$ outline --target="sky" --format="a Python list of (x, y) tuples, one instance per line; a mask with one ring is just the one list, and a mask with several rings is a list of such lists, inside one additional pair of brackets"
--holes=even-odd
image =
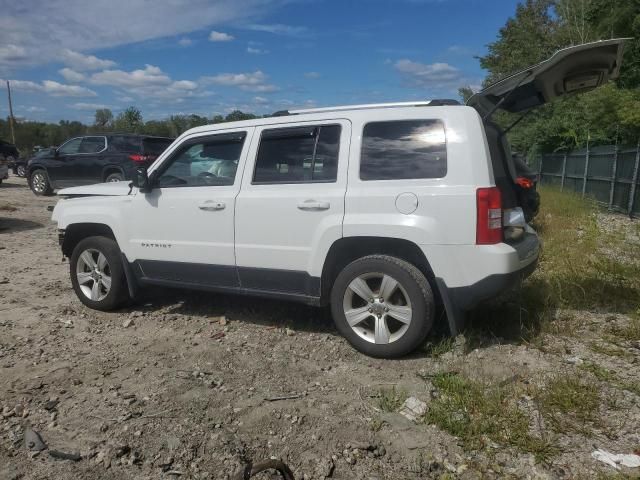
[[(458, 98), (457, 88), (466, 85), (478, 90), (485, 75), (475, 56), (486, 54), (486, 45), (495, 40), (498, 30), (515, 11), (517, 0), (64, 0), (0, 0), (0, 79), (11, 81), (15, 116), (23, 119), (56, 122), (62, 119), (92, 123), (96, 108), (110, 108), (116, 115), (132, 104), (141, 110), (145, 120), (165, 118), (173, 114), (224, 115), (236, 109), (261, 115), (287, 109), (379, 102)], [(9, 116), (5, 88), (0, 89), (0, 116)]]

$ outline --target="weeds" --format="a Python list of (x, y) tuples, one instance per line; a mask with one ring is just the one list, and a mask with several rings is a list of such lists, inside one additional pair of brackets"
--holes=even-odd
[(559, 376), (552, 379), (538, 398), (541, 412), (557, 432), (561, 433), (571, 429), (586, 435), (590, 434), (587, 424), (596, 422), (600, 401), (597, 385), (574, 377)]
[(621, 327), (617, 326), (609, 328), (609, 333), (625, 340), (632, 341), (640, 341), (640, 309), (638, 309), (631, 318), (630, 324)]
[(448, 336), (441, 339), (434, 343), (430, 342), (426, 344), (425, 349), (425, 353), (432, 357), (437, 358), (454, 349), (455, 343), (455, 337)]
[(485, 446), (486, 438), (504, 445), (512, 446), (524, 452), (532, 452), (540, 462), (550, 457), (556, 451), (548, 440), (532, 436), (529, 432), (529, 419), (525, 413), (518, 409), (513, 400), (514, 393), (511, 386), (489, 386), (465, 378), (454, 373), (442, 373), (433, 377), (432, 382), (440, 391), (441, 395), (433, 401), (427, 414), (426, 421), (460, 438), (468, 449), (476, 450)]
[(407, 392), (404, 390), (397, 390), (395, 386), (391, 388), (383, 389), (380, 390), (377, 402), (379, 408), (384, 412), (393, 412), (397, 410), (404, 402), (408, 396)]
[(622, 349), (615, 346), (604, 343), (590, 342), (589, 347), (593, 352), (608, 356), (624, 358), (629, 358), (633, 356)]

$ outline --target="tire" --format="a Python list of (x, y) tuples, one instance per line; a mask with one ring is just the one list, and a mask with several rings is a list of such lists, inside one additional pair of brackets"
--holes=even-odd
[(70, 275), (73, 288), (80, 301), (88, 307), (96, 310), (109, 311), (116, 309), (127, 303), (129, 299), (128, 288), (122, 263), (121, 254), (117, 243), (111, 238), (100, 236), (93, 236), (81, 240), (74, 249), (70, 261)]
[[(371, 255), (356, 260), (348, 265), (338, 274), (331, 292), (331, 311), (337, 329), (357, 350), (371, 357), (386, 358), (396, 358), (409, 354), (424, 342), (433, 324), (435, 314), (434, 297), (430, 284), (420, 270), (411, 264), (398, 258), (384, 255)], [(352, 327), (347, 319), (346, 311), (351, 311)], [(373, 294), (373, 300), (362, 298), (369, 293)], [(363, 290), (361, 280), (367, 286)], [(354, 288), (364, 295), (357, 294)]]
[(31, 174), (29, 178), (29, 185), (34, 194), (41, 196), (45, 196), (50, 195), (54, 192), (49, 182), (48, 176), (44, 169), (35, 169)]
[(122, 181), (124, 180), (124, 176), (119, 172), (113, 172), (106, 176), (105, 180), (105, 184), (107, 182), (115, 182)]
[(20, 165), (16, 167), (16, 175), (20, 177), (25, 177), (26, 175), (26, 171), (25, 166), (21, 165)]

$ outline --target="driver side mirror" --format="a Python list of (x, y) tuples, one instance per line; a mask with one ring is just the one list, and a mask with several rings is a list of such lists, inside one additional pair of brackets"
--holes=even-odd
[(136, 171), (133, 182), (136, 187), (138, 188), (141, 193), (147, 193), (151, 191), (152, 187), (147, 171), (146, 167), (139, 167)]

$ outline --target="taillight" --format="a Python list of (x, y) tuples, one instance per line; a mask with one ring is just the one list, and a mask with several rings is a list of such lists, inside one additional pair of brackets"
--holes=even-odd
[(481, 245), (494, 244), (501, 243), (503, 239), (502, 224), (502, 207), (500, 190), (496, 187), (482, 188), (477, 189), (477, 216), (476, 239), (476, 244)]
[(515, 181), (516, 184), (525, 189), (529, 189), (533, 187), (535, 183), (531, 180), (525, 177), (517, 177)]
[(134, 154), (128, 155), (131, 160), (137, 163), (146, 163), (155, 160), (156, 156), (148, 155)]

